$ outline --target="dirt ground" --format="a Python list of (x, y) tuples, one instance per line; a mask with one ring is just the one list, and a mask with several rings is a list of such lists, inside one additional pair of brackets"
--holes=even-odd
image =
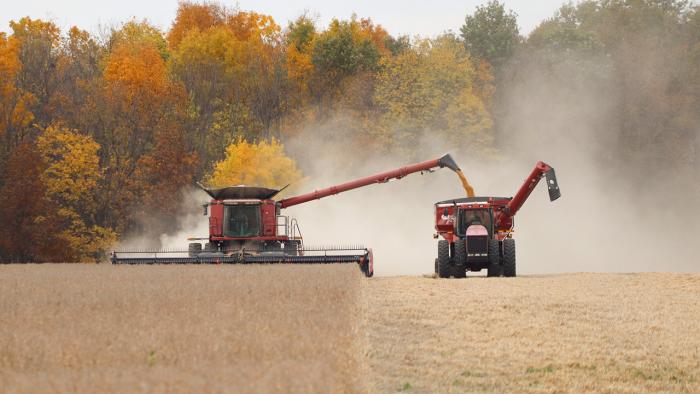
[(700, 392), (700, 274), (580, 274), (510, 278), (469, 278), (465, 280), (440, 280), (421, 277), (363, 278), (355, 266), (253, 266), (123, 267), (79, 265), (25, 265), (0, 267), (0, 392), (419, 392)]
[(371, 392), (413, 391), (421, 392), (700, 392), (700, 275), (678, 274), (572, 274), (551, 276), (508, 278), (469, 278), (465, 280), (440, 280), (414, 277), (380, 278), (365, 282), (366, 303), (367, 363), (372, 372)]

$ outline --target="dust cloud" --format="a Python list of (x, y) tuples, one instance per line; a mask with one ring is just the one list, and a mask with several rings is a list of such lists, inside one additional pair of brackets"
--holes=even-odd
[[(501, 131), (496, 137), (496, 157), (482, 158), (469, 154), (469, 140), (459, 148), (444, 145), (427, 129), (409, 155), (398, 151), (376, 156), (368, 153), (377, 149), (357, 145), (352, 136), (359, 127), (353, 116), (338, 114), (322, 124), (312, 124), (296, 137), (284, 142), (288, 153), (296, 159), (306, 178), (295, 190), (302, 193), (451, 153), (479, 196), (513, 196), (539, 159), (556, 168), (563, 197), (550, 203), (544, 183), (538, 186), (515, 219), (519, 274), (581, 272), (697, 271), (698, 265), (690, 247), (700, 226), (700, 212), (696, 209), (699, 191), (696, 172), (678, 168), (666, 168), (664, 157), (650, 157), (642, 164), (627, 161), (618, 154), (620, 147), (615, 131), (619, 126), (619, 95), (610, 70), (600, 66), (596, 78), (577, 74), (576, 67), (565, 63), (543, 71), (537, 64), (519, 64), (518, 76), (501, 95), (501, 106), (495, 116)], [(432, 272), (436, 251), (433, 214), (435, 202), (465, 196), (459, 178), (450, 169), (441, 169), (429, 174), (413, 174), (401, 180), (366, 187), (286, 209), (283, 214), (298, 218), (305, 244), (314, 246), (360, 244), (374, 249), (376, 275), (414, 275)], [(193, 191), (187, 195), (189, 209), (179, 225), (183, 230), (172, 236), (163, 235), (159, 239), (162, 245), (183, 248), (187, 236), (207, 236), (207, 223), (198, 206), (208, 198), (204, 193)]]
[[(534, 192), (516, 217), (515, 231), (518, 253), (518, 273), (523, 274), (582, 272), (696, 271), (698, 267), (689, 247), (700, 223), (698, 210), (692, 208), (697, 201), (697, 184), (692, 174), (669, 168), (654, 176), (642, 173), (648, 168), (664, 167), (663, 159), (649, 158), (647, 166), (639, 167), (618, 157), (615, 129), (621, 120), (617, 118), (619, 97), (610, 76), (602, 75), (595, 79), (571, 77), (576, 73), (565, 64), (559, 69), (541, 70), (522, 65), (518, 81), (502, 96), (503, 110), (497, 115), (503, 132), (497, 136), (498, 157), (484, 159), (468, 155), (468, 140), (462, 149), (441, 145), (427, 129), (410, 156), (394, 152), (380, 156), (367, 156), (366, 150), (343, 137), (353, 126), (351, 117), (341, 116), (310, 128), (298, 138), (287, 142), (287, 148), (307, 176), (307, 183), (301, 190), (308, 191), (451, 153), (464, 171), (478, 196), (513, 196), (538, 160), (545, 161), (556, 169), (563, 197), (550, 203), (544, 182)], [(431, 174), (415, 174), (388, 184), (370, 186), (287, 209), (286, 213), (298, 217), (306, 244), (334, 244), (361, 243), (374, 249), (376, 275), (412, 275), (432, 272), (437, 243), (434, 239), (433, 203), (465, 195), (456, 175), (445, 168)]]

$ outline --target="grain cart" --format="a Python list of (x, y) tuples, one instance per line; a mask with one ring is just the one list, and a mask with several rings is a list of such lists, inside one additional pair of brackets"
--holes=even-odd
[(209, 236), (205, 238), (189, 238), (193, 241), (206, 241), (190, 243), (188, 251), (115, 251), (111, 253), (111, 263), (116, 264), (237, 264), (282, 263), (320, 264), (333, 263), (357, 263), (364, 274), (370, 278), (373, 274), (373, 258), (371, 249), (360, 246), (310, 247), (305, 245), (297, 220), (281, 214), (283, 209), (362, 187), (401, 178), (413, 173), (431, 172), (435, 169), (446, 167), (458, 173), (466, 189), (468, 185), (458, 166), (449, 154), (437, 159), (415, 164), (297, 196), (280, 200), (273, 199), (281, 190), (258, 187), (236, 186), (217, 189), (210, 189), (198, 184), (212, 199), (204, 205), (204, 215), (209, 215)]
[(466, 272), (487, 269), (487, 276), (497, 276), (516, 277), (516, 264), (515, 241), (512, 237), (514, 217), (542, 178), (546, 178), (550, 200), (554, 201), (561, 196), (554, 169), (543, 162), (538, 162), (514, 197), (471, 197), (442, 201), (435, 204), (436, 233), (434, 238), (443, 237), (438, 242), (438, 254), (435, 260), (435, 272), (439, 278), (462, 278), (466, 276)]

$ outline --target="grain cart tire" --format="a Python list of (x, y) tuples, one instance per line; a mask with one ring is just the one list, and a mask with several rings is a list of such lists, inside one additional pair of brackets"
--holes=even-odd
[(489, 239), (489, 247), (488, 251), (489, 255), (489, 265), (487, 268), (487, 277), (498, 277), (502, 275), (502, 270), (500, 252), (500, 242), (496, 239)]
[(450, 263), (450, 259), (449, 254), (450, 246), (448, 240), (439, 240), (438, 243), (437, 272), (439, 278), (449, 278), (452, 273), (452, 267)]
[(216, 252), (217, 251), (217, 247), (212, 243), (211, 242), (207, 242), (204, 246), (204, 251), (210, 253)]
[(438, 272), (438, 260), (436, 257), (435, 259), (434, 272), (437, 276)]
[(454, 243), (453, 270), (453, 274), (455, 278), (466, 278), (466, 262), (467, 258), (466, 243), (464, 239), (459, 239)]
[(200, 243), (189, 243), (188, 248), (188, 256), (191, 257), (195, 257), (200, 253), (202, 252), (202, 244)]
[(516, 255), (515, 240), (511, 238), (506, 238), (508, 239), (503, 240), (503, 275), (507, 277), (516, 277)]

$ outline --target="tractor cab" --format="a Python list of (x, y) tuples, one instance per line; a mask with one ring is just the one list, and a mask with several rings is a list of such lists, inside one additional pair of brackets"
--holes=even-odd
[(226, 237), (237, 238), (256, 237), (261, 235), (261, 209), (259, 201), (246, 203), (224, 204), (223, 221), (223, 235)]
[(458, 208), (458, 211), (456, 223), (456, 234), (460, 237), (465, 237), (469, 228), (472, 226), (481, 226), (486, 230), (489, 235), (493, 235), (493, 210), (490, 208)]

